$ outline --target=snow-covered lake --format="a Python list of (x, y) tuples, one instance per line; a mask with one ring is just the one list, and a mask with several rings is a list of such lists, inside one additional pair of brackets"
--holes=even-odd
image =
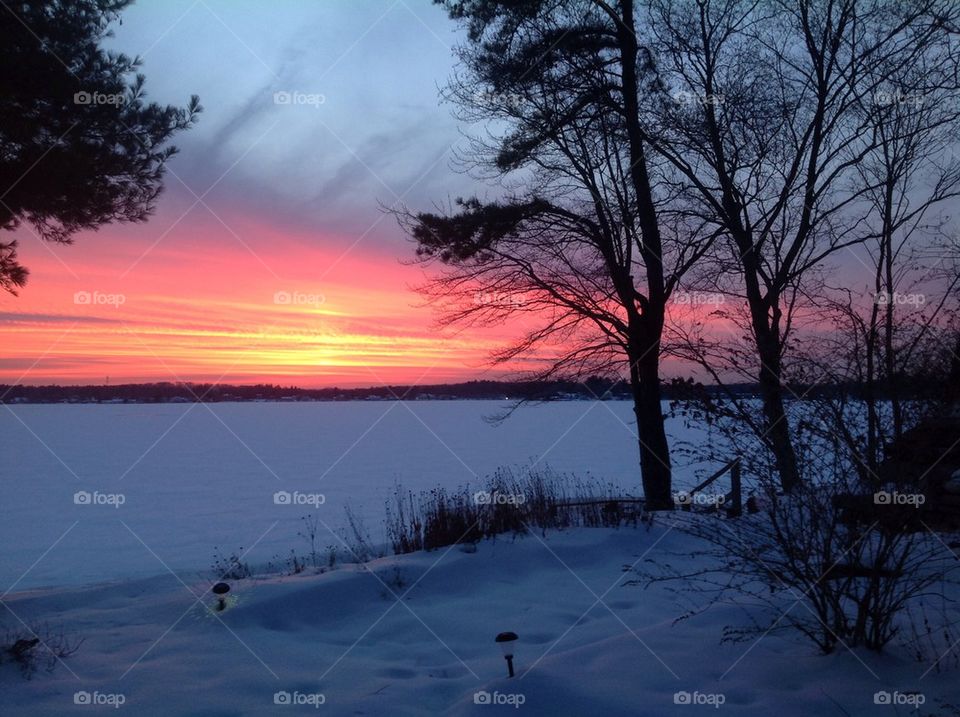
[[(119, 405), (20, 405), (0, 409), (0, 501), (4, 507), (0, 528), (0, 591), (157, 575), (169, 568), (192, 575), (209, 567), (217, 547), (226, 552), (253, 547), (248, 559), (261, 563), (306, 546), (297, 535), (302, 514), (315, 511), (334, 531), (343, 528), (348, 503), (362, 516), (374, 540), (382, 540), (383, 505), (397, 483), (414, 490), (475, 484), (499, 467), (537, 465), (609, 482), (640, 492), (634, 423), (630, 402), (562, 402), (522, 407), (503, 424), (491, 425), (483, 419), (505, 408), (502, 403), (477, 401), (274, 403)], [(322, 492), (326, 503), (320, 506), (275, 504), (277, 490), (303, 497)], [(679, 419), (670, 421), (671, 435), (691, 436)], [(677, 480), (679, 488), (693, 481), (692, 471), (680, 469)], [(89, 503), (75, 501), (77, 492), (89, 496)], [(321, 545), (336, 543), (333, 535), (325, 535)]]
[[(230, 609), (215, 614), (206, 574), (216, 545), (228, 551), (260, 541), (250, 562), (304, 547), (296, 532), (306, 506), (276, 505), (275, 491), (323, 492), (327, 501), (317, 511), (335, 531), (344, 525), (344, 502), (353, 503), (375, 534), (395, 480), (414, 490), (473, 483), (502, 465), (523, 466), (535, 461), (633, 489), (638, 483), (630, 404), (573, 402), (524, 407), (499, 427), (482, 421), (501, 406), (482, 402), (46, 406), (0, 408), (0, 447), (3, 451), (0, 570), (7, 627), (26, 635), (26, 625), (64, 625), (66, 634), (86, 640), (78, 652), (28, 682), (9, 663), (1, 676), (4, 714), (81, 714), (92, 705), (123, 705), (135, 715), (279, 715), (281, 703), (324, 714), (459, 715), (691, 715), (731, 713), (753, 717), (843, 714), (854, 717), (907, 713), (890, 695), (924, 699), (928, 710), (958, 701), (953, 656), (943, 660), (944, 672), (930, 670), (899, 643), (886, 654), (844, 649), (823, 657), (795, 634), (772, 630), (744, 643), (722, 641), (725, 628), (757, 617), (754, 598), (732, 597), (688, 616), (686, 599), (706, 608), (704, 592), (677, 595), (674, 584), (631, 585), (632, 568), (683, 559), (691, 572), (710, 565), (698, 541), (677, 527), (681, 514), (665, 515), (638, 529), (583, 529), (481, 541), (475, 552), (452, 549), (389, 557), (327, 571), (232, 580)], [(515, 630), (517, 677), (510, 680), (493, 637), (503, 630)], [(123, 497), (122, 506), (74, 503), (76, 491)], [(671, 419), (670, 435), (703, 445), (703, 435)], [(793, 590), (779, 590), (784, 616), (800, 603)], [(693, 465), (678, 469), (678, 488), (691, 486)], [(779, 603), (767, 617), (781, 619)], [(53, 591), (26, 589), (55, 584)]]

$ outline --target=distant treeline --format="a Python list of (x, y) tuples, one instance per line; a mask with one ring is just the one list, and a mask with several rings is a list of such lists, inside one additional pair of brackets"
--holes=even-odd
[(359, 388), (305, 388), (267, 384), (245, 385), (167, 382), (138, 384), (66, 386), (56, 385), (36, 386), (0, 385), (0, 400), (7, 403), (116, 402), (152, 403), (194, 401), (217, 402), (240, 401), (332, 401), (357, 400), (451, 400), (455, 399), (566, 400), (601, 398), (617, 399), (630, 397), (628, 383), (598, 378), (590, 378), (583, 382), (565, 381), (538, 382), (532, 381), (471, 381), (462, 383), (412, 386), (396, 385)]
[[(400, 385), (358, 388), (305, 388), (267, 384), (245, 385), (164, 382), (132, 384), (68, 386), (56, 385), (34, 386), (0, 384), (0, 403), (156, 403), (179, 402), (290, 401), (411, 400), (522, 400), (541, 401), (606, 399), (625, 400), (631, 397), (629, 383), (592, 376), (584, 381), (470, 381), (461, 383), (409, 386)], [(683, 400), (710, 396), (718, 398), (725, 396), (749, 397), (757, 394), (757, 385), (747, 383), (728, 385), (723, 388), (698, 384), (689, 379), (676, 379), (663, 385), (664, 400)], [(845, 390), (844, 386), (819, 386), (810, 392), (809, 387), (795, 386), (794, 395), (811, 397)]]

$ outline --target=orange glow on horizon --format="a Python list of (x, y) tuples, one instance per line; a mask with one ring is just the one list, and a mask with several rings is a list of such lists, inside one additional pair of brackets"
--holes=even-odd
[(166, 239), (151, 246), (150, 235), (160, 234), (164, 223), (113, 227), (82, 237), (71, 247), (45, 245), (20, 230), (22, 259), (31, 271), (30, 281), (19, 297), (0, 296), (0, 327), (6, 352), (0, 363), (0, 383), (65, 384), (170, 381), (294, 384), (307, 387), (376, 385), (384, 383), (436, 383), (498, 376), (489, 372), (485, 357), (507, 337), (502, 331), (439, 335), (432, 325), (433, 316), (409, 287), (423, 280), (419, 269), (400, 264), (399, 256), (344, 242), (284, 234), (247, 222), (242, 242), (222, 226), (220, 231), (184, 222)]
[[(489, 353), (509, 343), (536, 318), (523, 315), (510, 325), (485, 330), (437, 331), (431, 310), (410, 287), (425, 281), (420, 268), (402, 264), (409, 246), (280, 230), (235, 212), (229, 228), (206, 217), (156, 217), (147, 224), (113, 226), (79, 237), (74, 247), (43, 244), (24, 227), (18, 233), (22, 259), (32, 273), (20, 297), (0, 293), (0, 332), (5, 350), (0, 360), (0, 384), (49, 384), (147, 383), (160, 381), (238, 384), (269, 383), (307, 387), (351, 387), (390, 384), (425, 384), (515, 377), (517, 368), (533, 368), (535, 361), (491, 369)], [(716, 301), (689, 300), (668, 306), (671, 318), (684, 323), (703, 323), (732, 335), (736, 328), (715, 316)], [(664, 358), (664, 374), (690, 374), (673, 359)]]

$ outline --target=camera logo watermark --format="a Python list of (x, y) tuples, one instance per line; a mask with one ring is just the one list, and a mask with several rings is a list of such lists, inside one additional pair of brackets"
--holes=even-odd
[(502, 693), (498, 691), (490, 692), (482, 690), (474, 693), (473, 702), (477, 705), (508, 705), (518, 709), (525, 703), (526, 699), (525, 695), (521, 693)]
[(302, 506), (304, 505), (317, 506), (325, 504), (325, 495), (320, 493), (302, 493), (298, 491), (289, 492), (287, 491), (279, 491), (274, 493), (273, 498), (274, 505), (285, 505)]
[(874, 694), (873, 701), (874, 705), (888, 705), (897, 706), (902, 705), (917, 708), (925, 703), (926, 699), (924, 694), (917, 692), (902, 692), (896, 691), (890, 692), (881, 690)]
[(310, 106), (317, 108), (325, 104), (326, 100), (325, 95), (317, 93), (307, 93), (296, 91), (278, 91), (273, 93), (273, 101), (275, 105), (290, 106)]
[(926, 497), (923, 493), (901, 493), (897, 491), (879, 491), (874, 493), (874, 504), (879, 505), (911, 506), (917, 508), (925, 503)]
[(697, 306), (719, 306), (725, 303), (725, 295), (719, 292), (677, 291), (672, 294), (671, 299), (672, 303), (680, 305)]
[(74, 94), (73, 99), (75, 105), (107, 105), (118, 106), (123, 105), (126, 101), (126, 97), (124, 93), (103, 93), (96, 91), (92, 92), (86, 91), (79, 91)]
[(926, 298), (924, 294), (912, 293), (907, 294), (896, 292), (891, 293), (885, 292), (880, 292), (875, 295), (875, 303), (879, 305), (891, 305), (919, 307), (926, 303)]
[(725, 494), (719, 493), (707, 493), (699, 492), (691, 494), (689, 491), (680, 491), (674, 495), (675, 504), (682, 506), (702, 506), (711, 507), (723, 505), (726, 499)]
[(477, 505), (521, 505), (525, 503), (526, 497), (524, 494), (509, 494), (497, 492), (479, 491), (474, 494), (474, 503)]
[(698, 95), (684, 90), (680, 90), (672, 94), (674, 101), (682, 105), (689, 106), (699, 105), (700, 106), (718, 106), (723, 104), (725, 100), (724, 96), (719, 94)]
[(505, 292), (477, 291), (474, 296), (474, 304), (481, 306), (492, 306), (506, 308), (519, 308), (527, 304), (527, 299), (523, 296)]
[(89, 492), (87, 491), (77, 491), (72, 498), (75, 505), (106, 505), (118, 508), (126, 502), (125, 494), (119, 493), (102, 493), (98, 491)]
[(122, 693), (102, 693), (98, 691), (91, 692), (85, 691), (76, 691), (73, 696), (73, 704), (78, 705), (110, 706), (116, 709), (120, 708), (126, 701), (126, 696)]
[(692, 692), (682, 691), (677, 691), (673, 697), (673, 703), (677, 705), (685, 705), (712, 706), (717, 709), (725, 703), (727, 697), (722, 693), (704, 693), (697, 691)]
[(325, 694), (321, 693), (302, 693), (298, 691), (291, 692), (285, 691), (279, 691), (273, 694), (273, 704), (278, 705), (311, 706), (317, 709), (326, 702)]
[(318, 306), (326, 302), (324, 294), (298, 292), (278, 291), (274, 293), (273, 300), (274, 304), (281, 305), (295, 305)]
[(112, 306), (117, 309), (127, 301), (125, 295), (118, 293), (114, 294), (95, 291), (91, 292), (87, 291), (76, 291), (73, 296), (73, 302), (77, 305), (103, 305)]
[(881, 89), (875, 92), (873, 97), (875, 105), (885, 106), (889, 106), (901, 104), (906, 105), (911, 105), (918, 108), (924, 103), (924, 95), (918, 94), (904, 93), (902, 89), (897, 88), (895, 89)]
[(491, 90), (482, 90), (474, 93), (473, 98), (474, 104), (480, 107), (491, 107), (499, 109), (517, 110), (523, 106), (524, 100), (523, 94), (515, 93), (505, 93), (495, 92)]

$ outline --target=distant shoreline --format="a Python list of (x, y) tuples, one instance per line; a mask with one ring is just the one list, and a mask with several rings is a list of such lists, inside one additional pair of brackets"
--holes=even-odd
[[(175, 399), (154, 401), (150, 400), (124, 399), (92, 400), (0, 400), (0, 405), (73, 405), (77, 406), (98, 405), (183, 405), (195, 403), (219, 403), (242, 404), (250, 403), (265, 404), (314, 403), (343, 403), (409, 401), (425, 401), (446, 402), (469, 401), (485, 402), (494, 401), (515, 402), (525, 399), (513, 397), (462, 397), (458, 396), (403, 398), (402, 396), (394, 397), (380, 397), (373, 396), (365, 398), (307, 398), (292, 400), (278, 398), (207, 400), (186, 399), (180, 400)], [(610, 396), (598, 399), (590, 397), (577, 396), (551, 398), (527, 399), (532, 402), (558, 402), (603, 400), (608, 401), (630, 401), (630, 397), (618, 396)]]
[[(386, 385), (357, 388), (307, 388), (266, 384), (246, 385), (168, 382), (108, 385), (0, 385), (0, 404), (11, 405), (38, 404), (88, 404), (219, 403), (279, 403), (365, 401), (419, 401), (484, 400), (542, 402), (563, 401), (632, 400), (631, 388), (626, 382), (594, 377), (581, 381), (471, 381), (458, 383), (415, 386), (405, 385)], [(699, 385), (688, 379), (678, 379), (661, 384), (662, 400), (680, 401), (706, 397), (717, 398), (755, 398), (759, 396), (759, 387), (752, 383), (730, 384), (724, 387)], [(808, 387), (792, 386), (792, 395), (816, 397), (849, 388), (826, 385)]]
[[(633, 396), (627, 382), (595, 377), (580, 381), (569, 380), (543, 381), (472, 381), (457, 383), (426, 385), (386, 385), (357, 388), (307, 388), (266, 384), (244, 385), (169, 382), (108, 385), (0, 385), (0, 404), (62, 403), (72, 404), (179, 403), (261, 402), (374, 401), (407, 400), (486, 400), (521, 401), (608, 400), (630, 400)], [(662, 390), (664, 400), (674, 400), (688, 396), (694, 384), (684, 381), (664, 384)], [(756, 386), (744, 384), (730, 387), (739, 395), (750, 396), (756, 394)]]

